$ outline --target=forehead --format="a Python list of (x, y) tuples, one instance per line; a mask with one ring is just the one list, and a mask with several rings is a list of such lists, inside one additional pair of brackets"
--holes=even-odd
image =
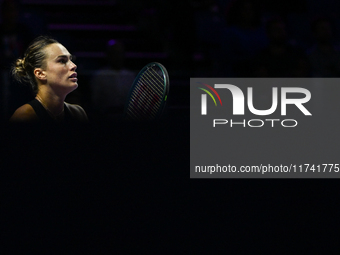
[(51, 44), (46, 47), (45, 50), (48, 59), (54, 59), (61, 55), (70, 55), (70, 54), (66, 48), (62, 45), (58, 43), (53, 43), (55, 44)]

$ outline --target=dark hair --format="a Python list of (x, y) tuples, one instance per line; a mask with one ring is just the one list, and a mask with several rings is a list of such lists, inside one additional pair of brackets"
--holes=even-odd
[(17, 59), (12, 68), (12, 74), (17, 81), (22, 82), (29, 82), (34, 93), (37, 93), (38, 89), (37, 82), (35, 78), (34, 71), (36, 68), (40, 68), (45, 66), (45, 62), (46, 54), (44, 50), (49, 44), (59, 43), (58, 41), (47, 36), (39, 36), (34, 40), (27, 49), (22, 59)]

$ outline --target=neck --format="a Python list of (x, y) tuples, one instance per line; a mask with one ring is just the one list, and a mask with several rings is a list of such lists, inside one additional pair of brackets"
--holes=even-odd
[(64, 103), (65, 97), (59, 96), (55, 94), (43, 90), (39, 90), (39, 91), (36, 97), (38, 101), (40, 101), (47, 111), (55, 117), (61, 115), (64, 109)]

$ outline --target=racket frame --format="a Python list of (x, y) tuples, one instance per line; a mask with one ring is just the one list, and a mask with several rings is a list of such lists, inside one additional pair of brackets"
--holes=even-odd
[(161, 98), (161, 102), (160, 109), (155, 119), (158, 119), (162, 114), (164, 110), (168, 95), (170, 85), (168, 73), (166, 69), (163, 65), (158, 62), (151, 62), (144, 66), (139, 72), (134, 80), (129, 92), (126, 104), (125, 105), (124, 111), (125, 119), (127, 119), (127, 111), (130, 104), (132, 92), (133, 92), (140, 78), (146, 70), (154, 66), (158, 66), (162, 72), (163, 77), (164, 81), (163, 88), (163, 97)]

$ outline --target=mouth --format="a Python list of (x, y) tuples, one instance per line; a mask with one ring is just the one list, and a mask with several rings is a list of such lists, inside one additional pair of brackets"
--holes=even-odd
[(71, 78), (77, 78), (77, 73), (76, 72), (74, 73), (70, 76), (68, 77)]
[(78, 80), (77, 77), (77, 73), (76, 72), (74, 73), (70, 76), (69, 75), (69, 79), (71, 79), (71, 80), (76, 82)]

